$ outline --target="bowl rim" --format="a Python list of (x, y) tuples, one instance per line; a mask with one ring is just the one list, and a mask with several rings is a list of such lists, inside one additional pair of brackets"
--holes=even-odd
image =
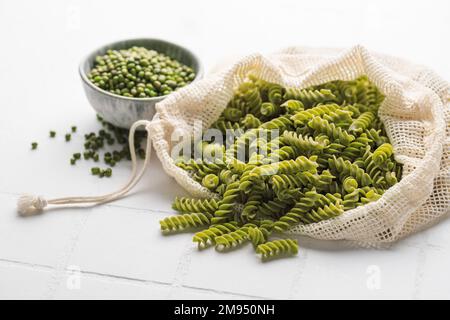
[(143, 41), (148, 40), (157, 41), (163, 43), (167, 45), (178, 47), (180, 49), (185, 51), (191, 55), (198, 64), (198, 70), (195, 77), (188, 85), (192, 84), (194, 82), (199, 80), (203, 75), (203, 67), (201, 61), (195, 53), (189, 49), (176, 43), (165, 40), (158, 38), (133, 38), (129, 39), (124, 39), (115, 41), (101, 46), (84, 56), (80, 63), (78, 68), (79, 74), (83, 82), (91, 88), (98, 92), (115, 98), (120, 99), (127, 101), (153, 102), (157, 102), (162, 100), (171, 94), (165, 95), (145, 98), (129, 97), (124, 96), (113, 93), (110, 92), (98, 87), (89, 80), (85, 71), (83, 67), (86, 62), (92, 54), (106, 47), (112, 47), (123, 42), (130, 41)]

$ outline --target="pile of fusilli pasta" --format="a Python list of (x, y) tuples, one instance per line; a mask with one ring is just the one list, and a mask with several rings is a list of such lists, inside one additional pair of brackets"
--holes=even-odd
[[(165, 218), (160, 222), (163, 232), (175, 232), (189, 228), (205, 228), (194, 235), (193, 240), (202, 248), (213, 245), (219, 250), (232, 249), (248, 241), (254, 244), (257, 253), (265, 259), (298, 253), (297, 240), (283, 238), (269, 241), (270, 236), (286, 231), (294, 225), (315, 223), (338, 216), (343, 212), (379, 199), (384, 191), (401, 179), (401, 165), (394, 160), (393, 151), (377, 113), (384, 96), (378, 90), (365, 76), (352, 81), (335, 81), (305, 89), (287, 88), (252, 77), (241, 85), (220, 117), (211, 127), (223, 132), (223, 141), (193, 141), (194, 148), (201, 149), (203, 156), (195, 159), (193, 152), (180, 159), (177, 164), (190, 173), (194, 179), (213, 192), (219, 194), (219, 199), (204, 199), (176, 198), (172, 208), (182, 214)], [(230, 142), (230, 131), (233, 138)]]

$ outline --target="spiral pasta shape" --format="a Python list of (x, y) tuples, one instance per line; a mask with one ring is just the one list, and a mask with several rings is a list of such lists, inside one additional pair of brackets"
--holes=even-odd
[(331, 143), (324, 148), (322, 152), (318, 157), (317, 163), (323, 168), (328, 168), (328, 160), (334, 156), (340, 156), (343, 149), (345, 149), (345, 146), (341, 144), (337, 143)]
[(368, 146), (371, 141), (367, 136), (367, 134), (363, 133), (358, 137), (345, 148), (342, 152), (341, 157), (347, 160), (353, 161), (359, 158), (361, 155), (363, 151)]
[(347, 146), (356, 138), (340, 127), (336, 127), (334, 123), (330, 123), (326, 120), (319, 117), (315, 117), (308, 122), (308, 126), (320, 133), (326, 134), (329, 137), (334, 140), (338, 140), (342, 144)]
[(279, 198), (282, 191), (296, 189), (305, 187), (310, 188), (315, 188), (318, 190), (327, 190), (330, 184), (335, 177), (331, 174), (329, 170), (325, 170), (320, 174), (314, 174), (308, 171), (304, 172), (300, 172), (294, 175), (288, 175), (284, 174), (272, 176), (271, 181), (273, 189), (275, 193)]
[(256, 218), (256, 215), (259, 207), (263, 201), (264, 199), (263, 195), (258, 191), (251, 191), (248, 197), (246, 202), (243, 207), (241, 214), (241, 215), (244, 219), (246, 222), (251, 221)]
[(215, 244), (215, 238), (224, 234), (230, 233), (238, 229), (237, 222), (227, 222), (222, 224), (217, 224), (195, 234), (193, 238), (193, 242), (196, 242), (200, 248), (204, 248), (211, 245)]
[(220, 171), (219, 175), (218, 175), (220, 183), (223, 184), (229, 184), (238, 180), (239, 179), (239, 175), (235, 173), (231, 170), (227, 169), (222, 169), (224, 170)]
[(370, 146), (367, 146), (364, 153), (362, 157), (354, 162), (354, 163), (362, 168), (368, 173), (372, 180), (373, 184), (373, 185), (378, 186), (383, 185), (385, 182), (385, 178), (383, 172), (375, 162), (373, 159), (373, 155), (371, 151), (370, 150)]
[(323, 206), (316, 209), (314, 209), (309, 212), (303, 217), (302, 218), (302, 222), (306, 224), (316, 223), (321, 221), (326, 220), (333, 218), (334, 218), (340, 215), (344, 212), (344, 208), (342, 204), (338, 203), (339, 204), (335, 204), (331, 203), (331, 204)]
[(179, 212), (186, 213), (193, 213), (197, 212), (213, 214), (219, 207), (217, 199), (194, 199), (183, 197), (176, 197), (172, 205), (173, 209)]
[(298, 158), (300, 152), (296, 149), (290, 146), (284, 146), (280, 148), (272, 150), (271, 151), (268, 155), (263, 161), (262, 163), (265, 164), (275, 163), (281, 161)]
[(296, 255), (298, 252), (298, 244), (297, 240), (291, 239), (279, 239), (281, 240), (276, 240), (264, 243), (257, 246), (256, 251), (257, 254), (260, 254), (263, 260), (267, 260), (286, 255)]
[(206, 175), (211, 174), (215, 174), (219, 172), (227, 166), (224, 162), (207, 162), (200, 160), (196, 160), (192, 159), (188, 161), (190, 162), (184, 163), (178, 163), (177, 165), (185, 170), (189, 171), (193, 171), (199, 178), (200, 180), (204, 178)]
[(356, 118), (360, 116), (361, 114), (361, 112), (357, 105), (355, 105), (349, 104), (351, 105), (346, 105), (342, 107), (342, 110), (348, 111), (352, 113), (352, 117)]
[(329, 166), (332, 171), (341, 176), (346, 177), (350, 176), (354, 177), (361, 186), (367, 186), (372, 184), (372, 180), (368, 174), (361, 168), (347, 160), (346, 160), (334, 156), (328, 160)]
[(357, 205), (362, 205), (367, 204), (374, 201), (378, 200), (381, 196), (381, 194), (374, 189), (370, 188), (368, 189), (360, 189), (361, 196), (360, 200), (360, 204)]
[(337, 110), (328, 114), (323, 114), (323, 119), (327, 120), (328, 122), (333, 123), (338, 127), (345, 129), (349, 128), (353, 121), (352, 116), (352, 112), (340, 109)]
[(224, 110), (212, 126), (222, 132), (222, 140), (207, 135), (208, 141), (192, 137), (187, 143), (195, 148), (184, 152), (176, 164), (188, 172), (191, 177), (216, 194), (218, 199), (202, 199), (176, 198), (172, 207), (182, 214), (161, 220), (161, 230), (167, 233), (198, 227), (207, 228), (196, 233), (193, 240), (201, 249), (215, 244), (217, 250), (230, 250), (246, 242), (251, 242), (256, 250), (265, 259), (296, 253), (298, 249), (297, 243), (290, 239), (270, 241), (273, 232), (284, 232), (296, 225), (316, 223), (339, 216), (343, 212), (378, 200), (386, 190), (398, 182), (402, 174), (402, 165), (395, 160), (393, 147), (389, 142), (382, 120), (378, 116), (378, 109), (385, 96), (365, 76), (349, 81), (337, 80), (303, 89), (285, 88), (275, 83), (268, 82), (250, 74), (247, 81), (241, 83)]
[(301, 101), (290, 99), (292, 100), (288, 100), (281, 104), (280, 106), (285, 113), (288, 114), (294, 114), (300, 111), (302, 111), (304, 110), (304, 106), (302, 102)]
[(239, 123), (226, 120), (217, 120), (211, 127), (219, 130), (224, 134), (225, 134), (230, 131), (239, 130), (241, 129), (241, 127)]
[(369, 111), (370, 112), (365, 112), (361, 114), (358, 118), (353, 121), (349, 128), (350, 133), (351, 132), (360, 133), (369, 128), (374, 120), (375, 120), (375, 116), (374, 113)]
[(218, 176), (214, 174), (207, 174), (202, 180), (202, 185), (211, 190), (215, 190), (219, 184), (219, 180), (220, 181)]
[(255, 247), (266, 242), (269, 237), (270, 236), (273, 223), (270, 221), (266, 220), (261, 223), (258, 227), (249, 227), (248, 230), (248, 235), (249, 239)]
[(312, 173), (316, 173), (318, 165), (316, 161), (317, 157), (312, 155), (309, 159), (303, 156), (299, 156), (296, 160), (286, 160), (271, 164), (264, 165), (254, 168), (251, 172), (251, 176), (270, 176), (276, 174), (294, 174), (298, 172), (307, 171)]
[(384, 143), (376, 149), (373, 153), (373, 158), (374, 162), (378, 165), (380, 165), (385, 162), (386, 162), (389, 157), (393, 154), (393, 149), (392, 145), (388, 143)]
[(263, 182), (260, 176), (259, 176), (252, 174), (253, 170), (254, 169), (258, 167), (261, 163), (262, 159), (262, 155), (255, 155), (255, 157), (254, 161), (247, 164), (246, 165), (244, 170), (239, 181), (239, 190), (245, 192), (243, 193), (248, 193), (255, 187), (255, 183), (261, 185)]
[(234, 248), (240, 245), (246, 241), (249, 240), (249, 236), (248, 232), (251, 227), (257, 227), (253, 224), (248, 224), (243, 226), (232, 232), (228, 233), (218, 236), (214, 239), (216, 246), (216, 251), (226, 251)]
[(302, 153), (311, 154), (320, 153), (327, 144), (317, 141), (311, 137), (307, 136), (303, 136), (300, 134), (296, 134), (295, 132), (285, 131), (280, 139), (283, 144), (295, 147), (298, 150)]
[(282, 115), (282, 116), (273, 119), (267, 122), (264, 123), (259, 127), (263, 129), (274, 130), (279, 130), (280, 132), (281, 133), (287, 130), (291, 130), (293, 126), (293, 122), (291, 121), (289, 116)]
[(236, 200), (240, 194), (239, 189), (239, 182), (235, 182), (228, 185), (227, 186), (222, 198), (222, 199), (219, 203), (218, 209), (215, 211), (214, 215), (216, 219), (211, 220), (215, 223), (219, 223), (223, 222), (232, 218), (233, 214), (233, 208), (235, 204)]
[(243, 95), (242, 99), (246, 113), (250, 113), (256, 116), (256, 117), (260, 117), (261, 116), (260, 109), (262, 102), (259, 89), (255, 87), (247, 89)]
[(286, 100), (292, 99), (301, 101), (306, 108), (308, 108), (321, 103), (331, 102), (336, 100), (336, 96), (329, 90), (325, 89), (317, 90), (309, 90), (293, 88), (287, 88), (283, 98)]
[(358, 188), (358, 182), (352, 177), (348, 177), (346, 178), (345, 178), (342, 184), (343, 188), (345, 191), (345, 193), (350, 193), (352, 192)]
[(273, 227), (274, 231), (282, 232), (286, 231), (293, 226), (305, 221), (304, 218), (308, 212), (314, 208), (320, 196), (316, 191), (312, 190), (305, 193), (303, 197), (298, 201), (295, 204), (293, 208), (278, 220), (274, 222)]
[(260, 111), (263, 116), (270, 117), (274, 117), (280, 114), (281, 110), (280, 106), (271, 102), (263, 102), (261, 106), (261, 110)]
[(358, 189), (354, 189), (353, 191), (345, 195), (342, 203), (344, 207), (344, 210), (349, 210), (354, 208), (358, 205), (360, 198), (360, 192)]
[(188, 228), (194, 228), (202, 226), (209, 225), (211, 222), (212, 215), (208, 213), (188, 213), (186, 214), (178, 215), (166, 217), (166, 218), (160, 221), (161, 230), (166, 233), (172, 232), (181, 231)]
[(229, 121), (236, 122), (240, 121), (240, 120), (243, 115), (242, 111), (240, 109), (236, 108), (227, 108), (223, 111), (223, 115), (225, 119)]
[(261, 127), (261, 121), (256, 117), (252, 114), (247, 114), (242, 120), (242, 125), (247, 129), (258, 128), (260, 125)]
[(387, 137), (382, 136), (381, 134), (381, 130), (376, 130), (372, 128), (373, 129), (366, 130), (365, 132), (370, 140), (374, 142), (374, 145), (379, 146), (380, 146), (388, 141)]
[(279, 105), (281, 103), (283, 96), (283, 88), (279, 85), (275, 84), (271, 84), (268, 90), (268, 98), (271, 103), (275, 105)]
[(294, 122), (294, 124), (299, 125), (307, 123), (310, 120), (314, 117), (317, 116), (321, 117), (321, 116), (335, 112), (340, 108), (337, 104), (323, 104), (306, 110), (300, 111), (294, 114), (291, 118)]
[(262, 216), (268, 218), (273, 218), (277, 219), (283, 215), (284, 215), (286, 211), (292, 204), (290, 201), (286, 201), (278, 198), (261, 204), (258, 209), (258, 213)]

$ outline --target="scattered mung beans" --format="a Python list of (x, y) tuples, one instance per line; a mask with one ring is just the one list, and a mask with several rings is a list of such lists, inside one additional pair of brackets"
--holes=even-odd
[[(101, 123), (102, 127), (97, 133), (91, 132), (84, 135), (84, 151), (73, 153), (69, 161), (71, 165), (75, 165), (77, 161), (82, 159), (96, 162), (100, 162), (100, 153), (107, 146), (105, 145), (116, 147), (118, 144), (120, 148), (109, 151), (103, 152), (103, 161), (110, 167), (103, 169), (96, 167), (91, 168), (91, 173), (100, 177), (112, 177), (112, 168), (119, 162), (123, 160), (131, 160), (131, 156), (128, 143), (129, 130), (117, 127), (107, 122), (99, 115), (97, 115), (97, 120)], [(145, 150), (141, 147), (142, 143), (146, 136), (146, 132), (135, 132), (135, 142), (134, 146), (138, 156), (143, 159), (145, 158)], [(72, 133), (67, 133), (65, 136), (65, 141), (71, 141)], [(31, 144), (31, 149), (33, 150), (37, 149), (38, 143), (33, 141)], [(52, 130), (53, 131), (49, 131), (49, 135), (52, 139), (56, 136), (56, 132)], [(71, 132), (73, 133), (77, 131), (77, 127), (72, 125)]]

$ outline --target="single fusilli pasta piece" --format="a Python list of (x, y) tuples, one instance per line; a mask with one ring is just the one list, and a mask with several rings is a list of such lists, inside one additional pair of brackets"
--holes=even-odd
[(289, 239), (279, 239), (281, 240), (276, 240), (268, 242), (258, 245), (256, 249), (256, 253), (261, 255), (262, 259), (265, 260), (271, 259), (282, 256), (291, 255), (296, 255), (298, 252), (298, 244), (297, 240)]
[(321, 103), (331, 102), (336, 100), (336, 96), (329, 90), (325, 89), (317, 90), (305, 90), (293, 88), (287, 88), (283, 98), (286, 100), (292, 99), (301, 101), (306, 108), (308, 108)]
[(208, 213), (189, 213), (185, 214), (167, 217), (160, 221), (161, 230), (166, 233), (173, 232), (181, 231), (188, 228), (193, 228), (210, 225), (211, 221), (212, 215)]
[(195, 234), (193, 238), (193, 242), (196, 242), (200, 248), (204, 248), (211, 245), (215, 244), (215, 238), (224, 234), (226, 234), (238, 230), (237, 222), (227, 222), (222, 224), (217, 224)]
[(330, 123), (326, 120), (319, 117), (315, 117), (308, 122), (308, 126), (315, 130), (316, 132), (324, 134), (336, 141), (336, 139), (339, 143), (347, 146), (356, 138), (340, 127), (336, 127), (335, 123)]
[(349, 176), (354, 177), (357, 181), (359, 185), (363, 186), (367, 186), (373, 183), (370, 177), (363, 169), (347, 160), (333, 156), (334, 157), (328, 160), (331, 171), (340, 176), (345, 178)]
[(193, 213), (197, 212), (213, 214), (218, 208), (218, 203), (216, 199), (195, 199), (183, 197), (176, 197), (172, 205), (172, 208), (177, 211), (184, 213)]

